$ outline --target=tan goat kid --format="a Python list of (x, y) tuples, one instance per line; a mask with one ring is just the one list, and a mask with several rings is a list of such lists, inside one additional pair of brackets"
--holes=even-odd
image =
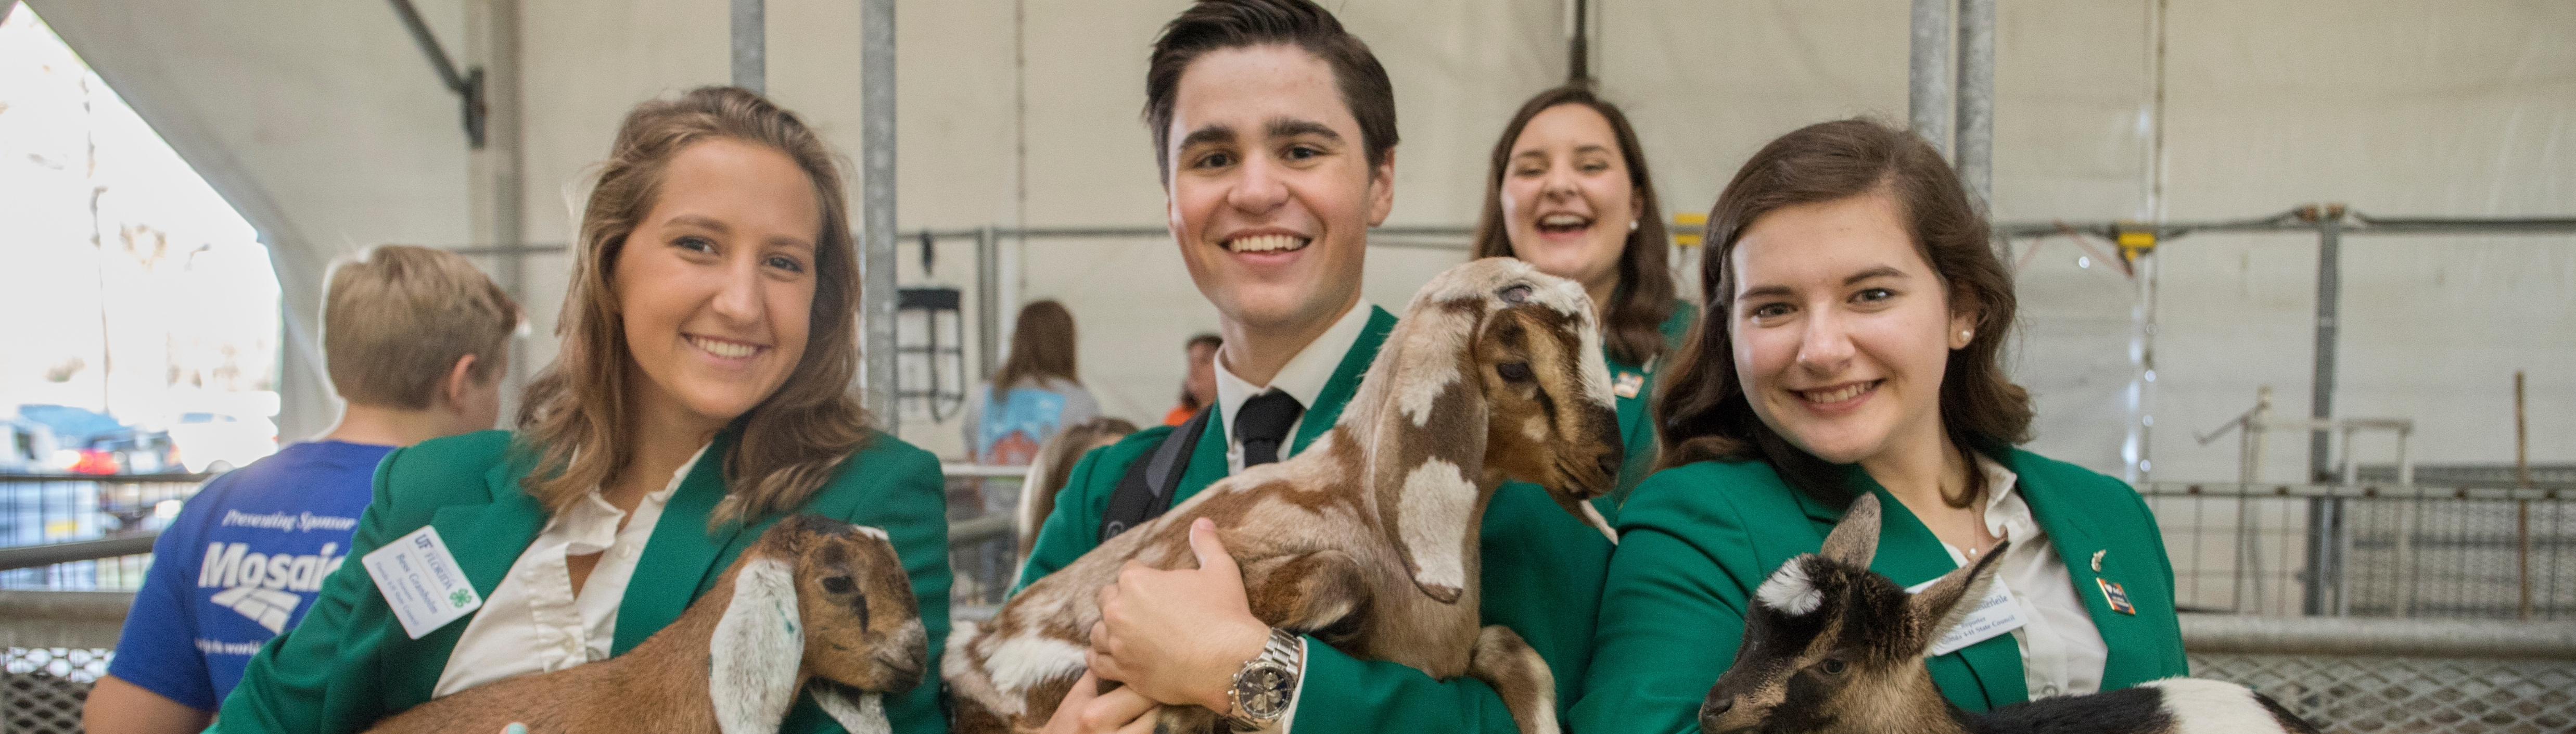
[[(1485, 505), (1506, 479), (1539, 483), (1566, 511), (1609, 534), (1611, 530), (1586, 501), (1611, 489), (1623, 453), (1592, 304), (1577, 283), (1546, 275), (1517, 260), (1494, 258), (1467, 263), (1440, 274), (1415, 296), (1336, 425), (1292, 459), (1252, 468), (1212, 485), (1158, 518), (1104, 542), (1071, 565), (1028, 586), (982, 626), (959, 625), (942, 666), (955, 695), (960, 732), (1031, 731), (1042, 727), (1084, 670), (1088, 631), (1099, 616), (1095, 595), (1131, 559), (1156, 569), (1196, 567), (1187, 532), (1194, 519), (1208, 517), (1242, 570), (1253, 615), (1274, 627), (1306, 633), (1353, 655), (1402, 663), (1441, 679), (1469, 674), (1494, 686), (1523, 733), (1556, 734), (1555, 687), (1547, 664), (1509, 628), (1479, 626), (1479, 534)], [(1164, 706), (1158, 713), (1158, 732), (1206, 731), (1216, 723), (1215, 713), (1196, 706)]]
[(919, 682), (926, 662), (926, 635), (903, 563), (882, 531), (814, 516), (797, 516), (778, 521), (722, 575), (717, 583), (671, 624), (620, 656), (559, 671), (498, 682), (430, 701), (381, 722), (369, 731), (379, 734), (492, 733), (513, 722), (524, 723), (531, 734), (606, 733), (774, 734), (800, 691), (810, 687), (824, 710), (853, 734), (889, 733), (880, 693), (907, 690)]

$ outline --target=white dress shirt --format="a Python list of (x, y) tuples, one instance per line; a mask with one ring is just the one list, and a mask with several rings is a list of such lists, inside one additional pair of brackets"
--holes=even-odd
[[(2108, 648), (2074, 588), (2071, 575), (2018, 491), (2016, 473), (1983, 456), (1975, 457), (1987, 480), (1988, 498), (1983, 515), (1989, 533), (2012, 544), (1999, 563), (1997, 578), (2022, 606), (2023, 625), (2011, 632), (2019, 648), (2029, 698), (2098, 693)], [(1944, 542), (1943, 546), (1957, 565), (1966, 566), (1968, 559), (1959, 549)]]
[[(618, 609), (642, 551), (669, 499), (707, 449), (703, 446), (675, 471), (664, 489), (645, 495), (631, 514), (617, 510), (594, 487), (567, 510), (551, 518), (461, 633), (433, 691), (434, 698), (522, 675), (557, 671), (610, 656)], [(571, 585), (568, 556), (602, 554), (576, 596)]]
[[(1232, 429), (1232, 421), (1245, 402), (1251, 398), (1274, 389), (1284, 392), (1297, 400), (1306, 411), (1312, 411), (1322, 391), (1331, 380), (1337, 368), (1364, 331), (1375, 308), (1362, 298), (1329, 328), (1302, 349), (1286, 363), (1266, 386), (1257, 386), (1234, 375), (1227, 367), (1223, 349), (1215, 362), (1219, 429), (1226, 438), (1229, 475), (1243, 470), (1242, 448)], [(1303, 426), (1305, 414), (1290, 425), (1279, 447), (1278, 459), (1288, 459), (1294, 451), (1294, 438)]]

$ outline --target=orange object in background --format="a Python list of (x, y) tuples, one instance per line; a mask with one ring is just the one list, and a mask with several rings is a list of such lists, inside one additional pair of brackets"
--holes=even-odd
[(1167, 413), (1163, 420), (1162, 425), (1176, 427), (1187, 421), (1196, 411), (1184, 405), (1177, 405)]
[(113, 451), (92, 448), (78, 450), (79, 458), (69, 469), (70, 473), (100, 475), (112, 475), (120, 472), (121, 466)]

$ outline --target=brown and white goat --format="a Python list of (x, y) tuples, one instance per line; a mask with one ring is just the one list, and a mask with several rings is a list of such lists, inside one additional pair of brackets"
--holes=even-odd
[[(1099, 616), (1095, 595), (1131, 559), (1160, 570), (1196, 566), (1187, 531), (1195, 518), (1208, 517), (1242, 571), (1253, 614), (1273, 627), (1304, 632), (1356, 656), (1400, 662), (1442, 679), (1468, 674), (1491, 683), (1524, 733), (1557, 733), (1553, 677), (1542, 658), (1505, 626), (1479, 627), (1479, 526), (1488, 501), (1506, 479), (1537, 483), (1574, 517), (1611, 533), (1587, 501), (1611, 489), (1623, 452), (1592, 305), (1579, 284), (1546, 275), (1517, 260), (1497, 258), (1466, 263), (1438, 275), (1415, 296), (1335, 426), (1297, 456), (1222, 479), (1158, 518), (1109, 540), (1011, 599), (986, 625), (958, 627), (942, 667), (956, 699), (960, 732), (1030, 731), (1042, 727), (1085, 668), (1088, 631)], [(1158, 731), (1204, 731), (1216, 724), (1215, 713), (1196, 706), (1167, 706), (1158, 711)]]
[(554, 672), (496, 682), (427, 702), (376, 724), (374, 734), (446, 734), (450, 732), (498, 732), (508, 723), (524, 723), (531, 734), (630, 732), (774, 734), (799, 692), (810, 687), (820, 705), (852, 734), (881, 734), (891, 731), (879, 696), (917, 685), (927, 661), (926, 635), (903, 563), (882, 531), (811, 515), (781, 519), (725, 571), (715, 586), (670, 624), (623, 655)]
[(2044, 698), (1979, 714), (1958, 709), (1940, 693), (1923, 662), (1927, 649), (1969, 612), (1961, 600), (1985, 598), (2009, 543), (2000, 544), (1975, 563), (1945, 575), (1916, 595), (1869, 569), (1879, 534), (1881, 511), (1876, 495), (1861, 495), (1829, 535), (1820, 553), (1793, 557), (1759, 586), (1747, 611), (1745, 632), (1735, 660), (1704, 699), (1699, 719), (1702, 734), (1927, 734), (2025, 732), (2092, 732), (2098, 734), (2314, 734), (2315, 729), (2268, 698), (2235, 683), (2174, 677), (2096, 694)]

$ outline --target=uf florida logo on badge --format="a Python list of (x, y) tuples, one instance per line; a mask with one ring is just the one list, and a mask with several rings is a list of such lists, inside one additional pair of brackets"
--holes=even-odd
[(2135, 615), (2136, 609), (2127, 597), (2123, 588), (2120, 584), (2108, 581), (2097, 577), (2097, 583), (2105, 597), (2108, 606), (2113, 610), (2124, 614)]

